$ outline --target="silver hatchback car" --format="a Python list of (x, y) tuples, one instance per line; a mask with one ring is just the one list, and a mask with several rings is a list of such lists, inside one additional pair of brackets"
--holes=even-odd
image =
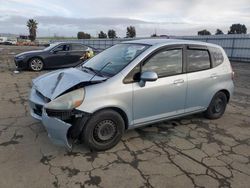
[(49, 136), (54, 143), (71, 148), (73, 141), (80, 139), (92, 150), (105, 150), (117, 145), (125, 130), (130, 129), (164, 120), (201, 112), (208, 118), (215, 119), (222, 116), (233, 93), (233, 72), (227, 56), (223, 49), (217, 45), (193, 41), (162, 39), (146, 39), (124, 42), (113, 46), (105, 50), (78, 67), (54, 71), (41, 76), (33, 80), (33, 85), (30, 96), (31, 115), (35, 118), (41, 120), (45, 127)]

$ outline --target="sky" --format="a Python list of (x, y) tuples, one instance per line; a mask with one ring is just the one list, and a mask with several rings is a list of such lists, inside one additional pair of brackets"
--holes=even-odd
[(126, 33), (126, 27), (130, 25), (135, 26), (138, 37), (147, 37), (154, 33), (161, 35), (196, 35), (198, 30), (207, 29), (213, 34), (217, 28), (221, 29), (225, 34), (233, 23), (239, 23), (244, 24), (249, 28), (248, 33), (250, 30), (250, 0), (150, 0), (59, 0), (0, 0), (0, 33), (29, 34), (26, 25), (27, 20), (31, 18), (37, 20), (38, 24), (37, 37), (52, 36), (62, 36), (75, 37), (78, 31), (83, 31), (95, 36), (102, 30), (106, 32), (110, 29), (115, 29), (119, 37), (125, 37)]

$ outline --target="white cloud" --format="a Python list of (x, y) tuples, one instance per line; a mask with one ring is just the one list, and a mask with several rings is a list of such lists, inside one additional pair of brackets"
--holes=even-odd
[(72, 1), (64, 0), (5, 0), (1, 2), (0, 11), (0, 32), (11, 32), (22, 33), (26, 32), (25, 24), (28, 18), (36, 18), (39, 23), (39, 31), (38, 35), (47, 35), (53, 33), (60, 33), (60, 35), (66, 35), (75, 36), (78, 30), (87, 31), (94, 35), (101, 30), (105, 31), (110, 28), (116, 29), (121, 36), (125, 36), (125, 30), (127, 25), (136, 25), (138, 35), (151, 35), (156, 29), (159, 34), (176, 34), (181, 35), (192, 34), (196, 34), (197, 30), (205, 28), (214, 32), (215, 28), (219, 28), (226, 32), (231, 24), (236, 23), (246, 24), (250, 28), (250, 5), (249, 0), (194, 0), (156, 0), (152, 1), (140, 0), (83, 0), (76, 0)]

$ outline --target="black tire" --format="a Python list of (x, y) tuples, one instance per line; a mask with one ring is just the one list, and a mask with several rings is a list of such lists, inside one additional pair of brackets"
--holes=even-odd
[(44, 66), (44, 63), (42, 59), (38, 58), (33, 58), (29, 60), (29, 66), (30, 70), (38, 72), (36, 71), (39, 71), (43, 70)]
[(81, 139), (91, 150), (97, 151), (101, 151), (109, 149), (115, 146), (120, 140), (124, 132), (125, 126), (124, 121), (120, 114), (115, 111), (111, 110), (105, 110), (95, 113), (84, 127), (82, 134)]
[(215, 94), (212, 99), (209, 106), (205, 112), (205, 116), (209, 119), (217, 119), (221, 117), (224, 113), (227, 105), (227, 98), (225, 94), (226, 93), (220, 92), (219, 92)]

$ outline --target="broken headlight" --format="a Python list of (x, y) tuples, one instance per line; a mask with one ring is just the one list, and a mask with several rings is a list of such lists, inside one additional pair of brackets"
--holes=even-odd
[(75, 108), (81, 105), (84, 99), (85, 93), (83, 88), (82, 88), (75, 90), (65, 94), (53, 100), (45, 105), (46, 110), (47, 109), (62, 110), (70, 110)]

